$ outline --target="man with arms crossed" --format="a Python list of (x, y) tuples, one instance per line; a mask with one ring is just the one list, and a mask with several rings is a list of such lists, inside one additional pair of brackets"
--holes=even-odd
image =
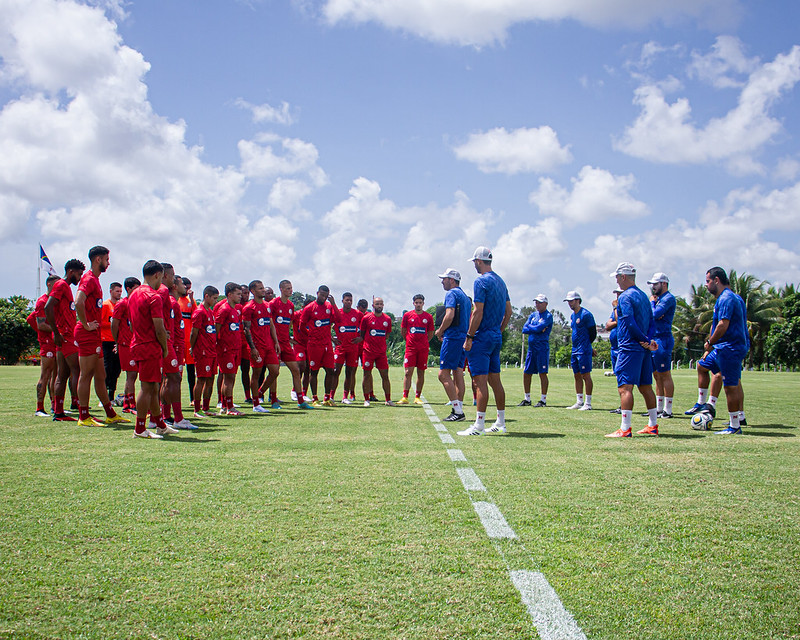
[(196, 308), (192, 315), (192, 332), (190, 338), (190, 348), (195, 361), (196, 373), (196, 382), (193, 396), (194, 410), (194, 418), (200, 418), (214, 416), (210, 411), (210, 400), (214, 386), (214, 379), (217, 372), (217, 360), (216, 327), (213, 311), (219, 292), (216, 287), (209, 285), (203, 291), (203, 303)]
[(658, 417), (667, 418), (673, 418), (672, 410), (674, 391), (674, 384), (671, 373), (671, 361), (674, 344), (674, 338), (672, 332), (672, 325), (677, 305), (676, 300), (669, 290), (669, 279), (664, 273), (658, 272), (648, 281), (652, 293), (651, 302), (655, 323), (655, 334), (654, 338), (658, 346), (657, 350), (652, 352), (653, 366), (653, 374), (656, 384), (656, 396)]
[(53, 390), (56, 367), (56, 350), (53, 335), (53, 328), (47, 324), (44, 309), (53, 286), (60, 278), (55, 275), (50, 275), (46, 280), (47, 292), (38, 298), (35, 304), (34, 309), (28, 318), (29, 323), (37, 333), (37, 337), (40, 347), (40, 378), (37, 384), (37, 404), (36, 417), (50, 417), (44, 406), (45, 397), (49, 389), (51, 398), (51, 404), (55, 402)]
[(540, 378), (541, 396), (535, 407), (546, 407), (546, 398), (549, 385), (548, 373), (549, 369), (550, 348), (549, 339), (553, 324), (553, 315), (547, 310), (548, 300), (544, 294), (538, 294), (534, 300), (536, 311), (530, 315), (521, 332), (528, 335), (528, 348), (523, 375), (524, 399), (518, 406), (531, 406), (530, 392), (532, 375), (537, 372)]
[[(291, 297), (293, 290), (292, 283), (288, 280), (282, 280), (279, 284), (280, 295), (269, 303), (272, 311), (272, 315), (277, 335), (281, 361), (285, 363), (292, 376), (292, 383), (299, 409), (313, 409), (310, 403), (305, 401), (302, 388), (300, 370), (290, 332), (292, 327), (295, 310)], [(272, 400), (272, 408), (281, 409), (276, 393)]]
[(422, 404), (421, 397), (429, 353), (429, 342), (434, 332), (434, 324), (433, 317), (424, 310), (424, 297), (421, 293), (413, 296), (414, 309), (404, 314), (401, 323), (401, 334), (406, 343), (404, 359), (404, 383), (403, 396), (398, 404), (409, 404), (408, 399), (414, 368), (417, 372), (417, 380), (414, 404)]
[[(280, 360), (276, 349), (277, 337), (270, 307), (265, 301), (266, 290), (261, 280), (254, 280), (247, 287), (253, 297), (243, 307), (242, 315), (244, 326), (244, 336), (248, 344), (252, 369), (252, 374), (250, 379), (253, 408), (253, 413), (268, 413), (267, 409), (261, 404), (261, 398), (277, 378), (279, 372)], [(269, 376), (263, 381), (263, 386), (259, 385), (264, 367), (268, 368)]]
[(386, 406), (396, 406), (391, 399), (391, 385), (388, 373), (387, 345), (386, 340), (391, 330), (392, 318), (383, 312), (384, 302), (382, 298), (373, 298), (373, 312), (366, 314), (362, 320), (360, 331), (364, 344), (362, 359), (363, 378), (362, 389), (365, 398), (364, 406), (369, 408), (371, 400), (374, 396), (374, 389), (372, 372), (373, 368), (377, 368), (382, 382)]
[(451, 404), (451, 413), (444, 420), (453, 422), (464, 421), (463, 399), (465, 391), (464, 374), (465, 351), (464, 344), (469, 326), (471, 305), (468, 297), (460, 287), (461, 275), (456, 269), (450, 268), (438, 276), (442, 282), (443, 289), (447, 292), (444, 301), (445, 313), (441, 324), (435, 333), (442, 342), (440, 353), (440, 369), (438, 377)]
[(350, 397), (354, 392), (356, 371), (358, 366), (359, 353), (362, 340), (359, 334), (360, 323), (363, 317), (363, 313), (356, 309), (352, 309), (353, 297), (351, 292), (345, 292), (342, 297), (342, 307), (339, 315), (339, 319), (334, 328), (334, 347), (335, 376), (333, 387), (333, 394), (335, 394), (340, 374), (343, 367), (345, 368), (345, 375), (342, 404), (352, 404)]
[(122, 371), (126, 373), (126, 378), (123, 393), (123, 413), (136, 413), (135, 383), (138, 375), (138, 369), (136, 363), (131, 354), (131, 346), (132, 334), (130, 320), (129, 302), (131, 293), (142, 283), (135, 277), (127, 277), (124, 282), (127, 295), (115, 306), (111, 321), (111, 332), (116, 343)]
[[(474, 307), (464, 344), (472, 377), (477, 387), (477, 415), (476, 422), (468, 428), (457, 433), (463, 436), (506, 433), (505, 418), (505, 393), (500, 376), (500, 352), (502, 345), (502, 332), (507, 326), (512, 314), (512, 309), (507, 288), (504, 282), (492, 269), (493, 256), (489, 248), (481, 246), (476, 249), (471, 260), (479, 276), (474, 281)], [(491, 427), (485, 429), (485, 415), (488, 403), (488, 389), (490, 385), (494, 393), (497, 410), (497, 418)]]
[(578, 291), (569, 291), (564, 301), (568, 303), (571, 310), (572, 347), (571, 364), (575, 381), (576, 403), (567, 409), (592, 410), (591, 402), (593, 387), (593, 382), (591, 377), (593, 349), (591, 345), (597, 334), (596, 325), (593, 315), (587, 310), (581, 307), (582, 300)]

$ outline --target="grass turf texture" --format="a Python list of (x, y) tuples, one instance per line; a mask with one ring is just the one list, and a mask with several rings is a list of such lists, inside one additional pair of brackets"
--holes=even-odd
[[(302, 412), (290, 407), (267, 416), (202, 420), (201, 429), (158, 441), (133, 440), (131, 426), (87, 429), (33, 417), (34, 367), (0, 368), (0, 476), (3, 534), (0, 548), (0, 637), (129, 637), (244, 638), (318, 636), (353, 638), (524, 638), (537, 636), (507, 570), (541, 570), (589, 638), (800, 638), (800, 586), (796, 578), (799, 534), (798, 374), (745, 373), (744, 382), (749, 426), (741, 438), (693, 432), (686, 417), (661, 422), (662, 437), (609, 440), (602, 436), (618, 427), (619, 416), (606, 413), (618, 403), (613, 379), (596, 376), (592, 412), (565, 411), (574, 400), (570, 373), (553, 370), (547, 409), (516, 408), (521, 396), (521, 371), (510, 369), (503, 374), (508, 396), (508, 436), (460, 438), (454, 432), (466, 423), (447, 425), (457, 445), (443, 445), (421, 407), (353, 406)], [(487, 538), (453, 467), (472, 466), (520, 540), (493, 543)], [(694, 372), (677, 372), (676, 415), (697, 400)], [(441, 419), (450, 410), (432, 369), (424, 393)], [(446, 448), (461, 448), (469, 462), (451, 463)], [(394, 395), (399, 398), (401, 370), (392, 369)], [(726, 423), (722, 406), (715, 427)], [(634, 417), (634, 430), (647, 423)]]

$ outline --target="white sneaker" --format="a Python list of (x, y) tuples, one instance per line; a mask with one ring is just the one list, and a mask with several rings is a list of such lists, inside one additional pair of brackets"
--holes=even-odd
[(181, 421), (175, 422), (173, 426), (178, 429), (189, 430), (197, 430), (198, 427), (190, 422), (184, 417)]
[(222, 409), (223, 407), (222, 408), (222, 403), (220, 402), (218, 402), (216, 406), (217, 409)]
[(312, 403), (314, 401), (313, 398), (304, 395), (303, 398), (304, 401), (308, 403)]
[(340, 402), (343, 404), (348, 405), (352, 404), (352, 400), (348, 399), (350, 398), (345, 398)]
[(151, 429), (157, 429), (157, 424), (150, 420), (148, 424), (148, 428)]
[(371, 406), (369, 401), (367, 400), (365, 400), (363, 406), (368, 408), (369, 407)]
[(391, 400), (387, 400), (386, 402), (385, 400), (385, 406), (393, 407), (397, 406), (395, 402)]
[(292, 390), (290, 395), (291, 399), (293, 402), (297, 402), (297, 395), (295, 391), (293, 390)]
[(485, 428), (474, 423), (464, 430), (457, 432), (457, 435), (464, 436), (476, 436), (485, 435)]
[(582, 402), (577, 402), (573, 405), (566, 408), (569, 410), (581, 409), (584, 406)]
[(165, 428), (156, 428), (156, 434), (161, 436), (166, 435), (172, 435), (180, 433), (178, 430), (165, 424)]
[(133, 438), (154, 439), (163, 439), (163, 436), (154, 433), (146, 429), (144, 432), (140, 433), (134, 431)]
[(503, 435), (507, 433), (505, 424), (501, 424), (496, 421), (491, 427), (485, 429), (485, 434), (488, 435), (492, 434), (495, 435)]
[(269, 411), (261, 405), (260, 404), (258, 405), (253, 407), (253, 412), (256, 413), (265, 414), (269, 413)]
[(585, 404), (579, 408), (579, 410), (584, 411), (592, 410), (592, 405), (590, 404)]

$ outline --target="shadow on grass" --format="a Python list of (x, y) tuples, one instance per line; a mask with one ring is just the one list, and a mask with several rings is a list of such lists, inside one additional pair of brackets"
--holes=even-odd
[(757, 425), (746, 425), (742, 428), (747, 429), (793, 429), (791, 430), (797, 429), (797, 425), (772, 424), (759, 424)]
[(203, 439), (197, 437), (191, 436), (173, 435), (169, 435), (164, 438), (165, 442), (201, 444), (217, 442), (220, 442), (220, 439), (213, 438)]
[[(757, 432), (747, 431), (748, 427), (743, 427), (743, 435), (747, 435), (763, 437), (784, 438), (792, 438), (797, 436), (791, 433), (771, 432), (765, 432), (759, 431)], [(778, 428), (784, 428), (786, 427), (780, 426)]]
[(567, 436), (565, 434), (557, 433), (543, 433), (521, 432), (508, 432), (504, 437), (515, 438), (530, 438), (534, 439), (545, 438), (563, 438)]

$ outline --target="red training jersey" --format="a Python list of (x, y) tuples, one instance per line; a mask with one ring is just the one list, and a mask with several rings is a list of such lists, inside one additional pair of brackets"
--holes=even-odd
[(130, 347), (132, 336), (132, 332), (130, 323), (129, 300), (127, 297), (120, 300), (114, 308), (113, 314), (113, 318), (118, 321), (117, 344), (126, 347)]
[(291, 340), (290, 331), (295, 311), (293, 303), (289, 300), (284, 303), (279, 296), (269, 303), (272, 312), (272, 316), (275, 323), (276, 332), (280, 346), (282, 351), (291, 351), (290, 338)]
[(214, 318), (216, 324), (220, 325), (217, 337), (218, 350), (221, 352), (232, 351), (237, 351), (241, 349), (241, 312), (237, 306), (232, 306), (225, 300), (223, 304), (219, 304), (215, 307)]
[(135, 360), (149, 359), (162, 356), (162, 350), (157, 338), (153, 320), (159, 318), (164, 319), (164, 310), (163, 299), (159, 292), (152, 289), (148, 284), (144, 283), (135, 289), (128, 298), (128, 305), (132, 332), (131, 351)]
[(245, 304), (242, 313), (243, 322), (250, 322), (250, 330), (253, 340), (257, 347), (263, 345), (270, 349), (274, 349), (274, 343), (272, 337), (270, 328), (272, 323), (272, 311), (270, 305), (264, 302), (257, 303), (253, 298)]
[(432, 332), (434, 328), (434, 321), (432, 315), (426, 312), (417, 313), (415, 309), (404, 314), (401, 323), (401, 329), (405, 330), (406, 334), (405, 338), (407, 347), (414, 349), (429, 349), (428, 332)]
[(300, 321), (300, 326), (306, 328), (308, 335), (308, 344), (315, 345), (328, 345), (332, 344), (331, 330), (334, 324), (339, 318), (339, 310), (328, 301), (321, 305), (315, 300), (307, 305), (302, 311)]
[(391, 317), (384, 312), (379, 315), (369, 312), (363, 318), (361, 324), (361, 332), (364, 336), (364, 350), (373, 353), (385, 353), (387, 347), (386, 343), (387, 337), (391, 330)]
[(105, 342), (113, 342), (113, 337), (110, 324), (115, 306), (114, 302), (110, 299), (107, 299), (103, 304), (101, 312), (100, 327), (101, 340)]
[(173, 315), (173, 320), (172, 329), (170, 329), (176, 354), (180, 353), (184, 351), (184, 342), (185, 338), (184, 321), (179, 301), (175, 298), (171, 297), (172, 306), (171, 311)]
[(195, 358), (216, 356), (216, 325), (213, 311), (202, 305), (195, 309), (191, 317), (193, 328), (198, 328), (198, 332), (194, 347), (194, 352)]
[(56, 328), (61, 336), (68, 338), (72, 337), (76, 319), (74, 300), (71, 287), (63, 278), (54, 283), (49, 296), (59, 301), (55, 311), (55, 316)]
[(360, 325), (364, 315), (363, 313), (351, 307), (350, 311), (339, 310), (339, 315), (335, 324), (335, 334), (341, 346), (350, 346), (359, 335)]

